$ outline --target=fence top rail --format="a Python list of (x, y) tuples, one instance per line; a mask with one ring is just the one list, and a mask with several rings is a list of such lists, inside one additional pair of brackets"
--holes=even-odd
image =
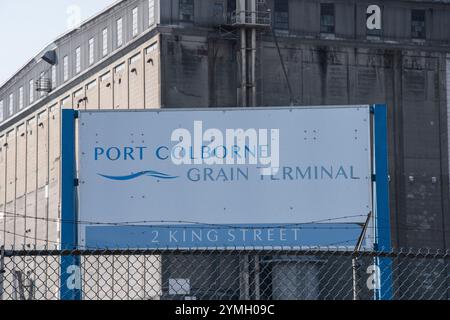
[(450, 250), (426, 249), (397, 249), (389, 252), (368, 250), (363, 250), (356, 252), (352, 249), (324, 248), (296, 249), (239, 249), (232, 248), (228, 249), (87, 249), (65, 250), (39, 250), (35, 249), (31, 250), (4, 250), (4, 257), (44, 256), (124, 256), (147, 255), (223, 255), (225, 254), (271, 256), (271, 255), (282, 256), (307, 256), (316, 255), (324, 257), (329, 256), (342, 256), (362, 258), (362, 257), (395, 258), (412, 258), (435, 259), (450, 259)]

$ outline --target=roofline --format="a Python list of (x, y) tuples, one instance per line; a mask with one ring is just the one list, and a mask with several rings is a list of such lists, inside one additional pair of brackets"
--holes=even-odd
[[(0, 91), (16, 76), (24, 69), (33, 62), (38, 62), (42, 54), (51, 47), (56, 46), (56, 42), (61, 40), (70, 34), (75, 32), (84, 26), (117, 6), (123, 2), (128, 0), (116, 0), (115, 2), (108, 6), (104, 9), (88, 18), (80, 23), (79, 27), (67, 31), (60, 35), (56, 39), (45, 46), (32, 58), (28, 61), (14, 73), (2, 83), (0, 83)], [(434, 4), (450, 4), (450, 0), (398, 0), (402, 1), (415, 3)]]
[(84, 26), (117, 6), (121, 3), (128, 0), (116, 0), (116, 1), (99, 12), (82, 21), (78, 27), (67, 31), (58, 36), (55, 40), (46, 45), (35, 55), (23, 65), (15, 72), (8, 78), (2, 83), (0, 83), (0, 90), (17, 75), (24, 69), (33, 62), (37, 62), (40, 60), (40, 56), (52, 47), (58, 46), (55, 44), (70, 34), (75, 32)]

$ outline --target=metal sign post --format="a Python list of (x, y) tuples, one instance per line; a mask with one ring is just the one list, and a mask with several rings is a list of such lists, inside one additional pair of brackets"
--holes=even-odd
[[(78, 241), (77, 232), (78, 227), (77, 222), (75, 180), (76, 176), (75, 155), (75, 120), (77, 112), (73, 110), (62, 110), (62, 135), (61, 139), (62, 143), (61, 149), (62, 163), (62, 181), (61, 185), (62, 189), (61, 208), (62, 213), (61, 242), (61, 250), (76, 250)], [(69, 254), (61, 256), (60, 295), (60, 300), (81, 300), (81, 279), (80, 256), (74, 256)]]
[[(389, 200), (388, 162), (387, 120), (387, 105), (374, 105), (373, 109), (375, 121), (374, 120), (375, 170), (375, 190), (376, 194), (375, 217), (375, 250), (388, 253), (392, 250), (391, 246)], [(375, 291), (375, 298), (378, 300), (391, 300), (393, 288), (392, 275), (392, 262), (390, 258), (376, 258), (376, 277), (379, 278), (379, 287)]]

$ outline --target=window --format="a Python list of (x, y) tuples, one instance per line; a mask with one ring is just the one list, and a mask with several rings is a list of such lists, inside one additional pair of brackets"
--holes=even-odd
[(53, 65), (52, 68), (52, 77), (51, 75), (52, 81), (52, 89), (56, 88), (57, 86), (56, 71), (57, 73), (56, 65)]
[(14, 95), (12, 92), (9, 97), (9, 115), (12, 115), (14, 111)]
[(30, 104), (33, 103), (34, 99), (34, 84), (33, 80), (30, 80), (29, 83), (29, 102)]
[(65, 56), (63, 59), (63, 69), (64, 69), (63, 71), (64, 75), (63, 77), (64, 81), (67, 81), (69, 77), (69, 61), (68, 56)]
[(335, 33), (335, 11), (334, 4), (324, 3), (320, 5), (320, 32), (322, 33), (326, 33), (331, 34)]
[(224, 4), (221, 2), (215, 2), (214, 4), (213, 15), (214, 19), (218, 19), (219, 22), (224, 16)]
[(129, 59), (129, 64), (132, 65), (139, 61), (141, 58), (141, 53), (139, 53), (135, 55)]
[(0, 122), (4, 120), (4, 104), (3, 100), (0, 100)]
[(123, 63), (119, 65), (114, 68), (114, 71), (116, 74), (121, 72), (124, 71), (125, 67), (125, 63)]
[(155, 24), (155, 1), (153, 0), (149, 0), (149, 26), (151, 26)]
[(123, 42), (123, 22), (122, 18), (121, 18), (117, 20), (117, 47), (118, 47), (122, 46)]
[(20, 87), (19, 90), (19, 109), (22, 109), (24, 106), (24, 96), (23, 96), (24, 94), (23, 87)]
[(79, 73), (81, 70), (81, 49), (79, 46), (76, 50), (75, 56), (76, 58), (76, 73)]
[(92, 65), (94, 62), (94, 40), (92, 37), (89, 41), (88, 46), (89, 63), (89, 65)]
[(133, 37), (137, 35), (138, 33), (138, 9), (137, 7), (133, 9), (132, 14), (132, 33)]
[(102, 82), (102, 83), (109, 80), (111, 77), (111, 76), (110, 72), (108, 72), (104, 74), (100, 77), (100, 82)]
[(149, 54), (157, 50), (158, 48), (158, 43), (156, 42), (154, 43), (147, 48), (145, 49), (145, 53), (148, 54)]
[(194, 0), (180, 0), (179, 4), (180, 20), (190, 22), (194, 20)]
[(381, 7), (377, 5), (370, 5), (367, 7), (366, 14), (366, 30), (367, 36), (381, 37), (382, 33), (382, 14)]
[(426, 37), (425, 20), (425, 10), (412, 10), (411, 21), (411, 34), (412, 38), (421, 39), (425, 39)]
[(103, 30), (102, 37), (102, 50), (103, 56), (106, 56), (108, 53), (108, 30), (107, 28)]
[(275, 1), (274, 14), (274, 27), (275, 29), (284, 30), (288, 30), (289, 28), (289, 1), (287, 0), (277, 0), (279, 1)]
[(92, 81), (86, 85), (86, 90), (88, 90), (86, 91), (91, 90), (97, 86), (97, 80), (94, 80)]

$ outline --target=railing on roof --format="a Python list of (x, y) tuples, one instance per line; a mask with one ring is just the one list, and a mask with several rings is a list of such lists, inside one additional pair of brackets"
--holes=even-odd
[(234, 26), (240, 26), (261, 27), (271, 27), (271, 11), (236, 11), (231, 14), (231, 19), (230, 24)]

